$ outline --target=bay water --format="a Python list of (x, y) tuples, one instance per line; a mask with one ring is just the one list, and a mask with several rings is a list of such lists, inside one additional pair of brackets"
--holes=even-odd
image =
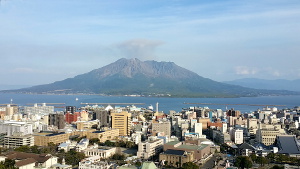
[[(143, 105), (135, 105), (138, 107), (143, 107), (147, 108), (151, 104), (155, 110), (156, 103), (159, 103), (159, 110), (167, 113), (171, 110), (178, 112), (185, 108), (196, 106), (203, 107), (208, 107), (212, 109), (220, 109), (224, 110), (234, 108), (235, 110), (239, 110), (243, 113), (247, 112), (251, 112), (266, 107), (262, 105), (282, 105), (280, 106), (269, 106), (272, 107), (276, 107), (279, 109), (289, 108), (293, 108), (296, 106), (300, 106), (300, 96), (296, 95), (290, 96), (274, 96), (252, 97), (230, 98), (176, 98), (154, 97), (140, 97), (118, 96), (85, 95), (53, 95), (31, 94), (18, 94), (0, 93), (0, 104), (8, 104), (12, 103), (21, 106), (31, 106), (35, 103), (65, 103), (65, 106), (71, 106), (82, 107), (81, 103), (143, 103)], [(188, 103), (212, 103), (207, 105), (205, 104), (185, 104)]]

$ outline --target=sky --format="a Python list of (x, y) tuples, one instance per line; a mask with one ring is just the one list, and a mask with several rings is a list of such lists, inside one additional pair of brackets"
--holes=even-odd
[(0, 0), (0, 84), (13, 85), (34, 85), (50, 83), (79, 75), (104, 66), (116, 61), (121, 58), (137, 58), (143, 61), (150, 60), (173, 62), (204, 77), (219, 81), (225, 81), (244, 78), (277, 79), (300, 79), (300, 0), (253, 0), (249, 1), (239, 0), (153, 0), (149, 1), (131, 0), (112, 0), (108, 1), (88, 0)]

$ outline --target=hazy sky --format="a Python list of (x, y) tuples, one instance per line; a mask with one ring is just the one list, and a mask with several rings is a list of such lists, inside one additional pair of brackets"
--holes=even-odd
[(40, 0), (0, 0), (0, 68), (1, 84), (44, 84), (75, 76), (109, 64), (121, 58), (138, 58), (142, 60), (171, 61), (200, 75), (217, 81), (221, 81), (252, 77), (268, 79), (295, 79), (300, 78), (300, 0), (294, 0), (204, 0), (151, 0), (147, 1), (133, 0)]

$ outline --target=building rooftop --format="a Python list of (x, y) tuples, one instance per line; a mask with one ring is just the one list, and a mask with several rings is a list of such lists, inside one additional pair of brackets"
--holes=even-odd
[(293, 135), (283, 135), (281, 136), (277, 136), (277, 144), (279, 148), (279, 152), (277, 153), (286, 154), (300, 154), (300, 149), (295, 136)]
[(164, 152), (162, 153), (164, 154), (177, 155), (181, 155), (179, 156), (184, 155), (185, 151), (181, 150), (175, 150), (169, 149)]
[(192, 150), (201, 150), (207, 147), (209, 145), (201, 144), (200, 146), (194, 145), (189, 145), (183, 144), (185, 145), (181, 145), (176, 148), (180, 148)]
[(181, 142), (179, 141), (172, 141), (165, 144), (168, 145), (175, 145)]

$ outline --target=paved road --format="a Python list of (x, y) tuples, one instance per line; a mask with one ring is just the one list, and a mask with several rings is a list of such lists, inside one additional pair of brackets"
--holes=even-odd
[(217, 157), (214, 153), (213, 157), (212, 157), (205, 163), (201, 166), (201, 169), (212, 169), (214, 167), (214, 163), (217, 159)]

